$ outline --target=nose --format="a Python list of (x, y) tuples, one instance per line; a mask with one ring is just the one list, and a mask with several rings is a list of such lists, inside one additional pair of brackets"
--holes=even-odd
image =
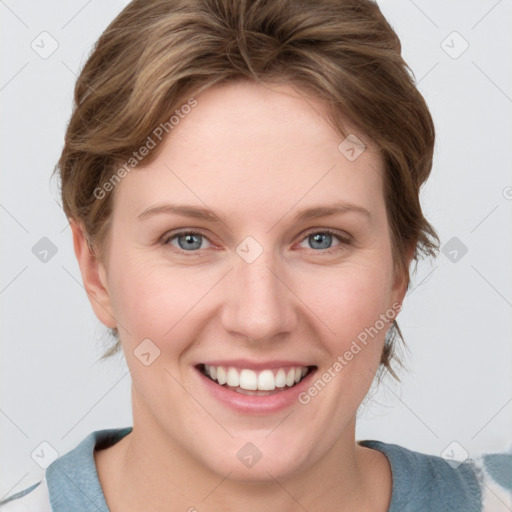
[(271, 342), (294, 331), (297, 325), (298, 316), (297, 311), (298, 300), (293, 293), (290, 275), (283, 266), (278, 263), (269, 250), (262, 253), (255, 261), (249, 262), (240, 257), (236, 256), (233, 270), (229, 273), (228, 280), (225, 284), (229, 290), (227, 295), (229, 298), (225, 304), (222, 317), (224, 328), (232, 335), (251, 342)]

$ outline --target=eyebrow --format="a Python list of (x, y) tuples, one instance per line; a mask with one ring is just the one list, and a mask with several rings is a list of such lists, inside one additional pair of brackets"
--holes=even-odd
[[(176, 204), (162, 204), (149, 207), (137, 216), (140, 221), (159, 214), (178, 215), (207, 221), (217, 223), (223, 223), (219, 217), (209, 209), (192, 205)], [(355, 213), (360, 214), (370, 219), (372, 214), (366, 208), (351, 203), (343, 202), (338, 202), (330, 205), (321, 205), (298, 211), (293, 218), (294, 222), (309, 220), (324, 217), (339, 215), (349, 213)]]

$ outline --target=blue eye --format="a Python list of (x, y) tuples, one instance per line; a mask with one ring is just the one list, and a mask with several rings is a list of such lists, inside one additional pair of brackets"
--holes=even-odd
[[(308, 233), (304, 239), (304, 241), (307, 241), (312, 249), (317, 249), (321, 251), (328, 252), (333, 252), (340, 249), (344, 246), (349, 244), (350, 240), (331, 230), (318, 230)], [(338, 240), (339, 243), (332, 248), (333, 238)]]
[[(313, 248), (322, 249), (328, 249), (332, 243), (333, 239), (332, 235), (328, 233), (317, 233), (308, 236), (308, 240), (313, 246)], [(320, 246), (314, 247), (317, 243)]]
[(165, 239), (164, 242), (166, 244), (171, 244), (171, 240), (172, 241), (176, 239), (178, 242), (178, 248), (187, 252), (193, 251), (201, 248), (201, 240), (208, 240), (205, 236), (200, 233), (192, 231), (183, 231), (175, 234)]
[[(311, 231), (303, 238), (301, 243), (309, 242), (309, 249), (315, 249), (315, 252), (331, 253), (342, 249), (351, 243), (348, 235), (345, 237), (338, 233), (328, 229), (323, 230), (318, 229)], [(202, 247), (202, 242), (206, 241), (209, 244), (211, 244), (208, 238), (201, 233), (194, 231), (181, 231), (166, 237), (162, 240), (163, 245), (170, 245), (175, 248), (178, 252), (197, 252), (201, 249), (207, 249), (208, 247)], [(333, 239), (337, 239), (338, 243), (332, 247)], [(177, 241), (177, 245), (172, 242)]]

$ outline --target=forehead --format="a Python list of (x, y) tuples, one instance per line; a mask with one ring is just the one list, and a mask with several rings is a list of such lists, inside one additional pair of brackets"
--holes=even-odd
[(365, 207), (370, 207), (376, 196), (382, 196), (382, 163), (380, 154), (369, 145), (367, 139), (346, 123), (347, 133), (355, 134), (367, 144), (366, 149), (354, 160), (349, 159), (340, 146), (345, 138), (330, 125), (325, 104), (289, 85), (264, 86), (246, 80), (214, 86), (195, 97), (197, 104), (188, 114), (181, 116), (179, 122), (163, 142), (160, 154), (146, 167), (143, 161), (121, 182), (116, 191), (116, 202), (127, 202), (140, 213), (151, 202), (180, 199), (184, 202), (225, 207), (221, 214), (245, 208), (263, 214), (260, 208), (272, 206), (280, 211), (300, 201), (302, 207), (320, 202), (341, 200), (358, 201)]

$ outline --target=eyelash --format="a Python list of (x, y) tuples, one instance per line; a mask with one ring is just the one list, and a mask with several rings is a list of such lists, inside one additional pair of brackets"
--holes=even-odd
[[(302, 242), (310, 236), (314, 234), (327, 234), (337, 238), (340, 244), (330, 249), (310, 249), (311, 251), (323, 254), (329, 254), (334, 253), (340, 250), (345, 246), (351, 245), (351, 241), (348, 235), (345, 237), (337, 232), (327, 228), (325, 229), (320, 229), (316, 228), (305, 233), (300, 241)], [(169, 246), (171, 241), (174, 239), (184, 235), (197, 235), (207, 239), (213, 246), (215, 244), (205, 235), (199, 231), (189, 230), (183, 230), (185, 231), (180, 231), (168, 236), (164, 236), (161, 243), (165, 246)], [(199, 252), (201, 250), (187, 251), (172, 246), (175, 251), (182, 254), (191, 254)]]

